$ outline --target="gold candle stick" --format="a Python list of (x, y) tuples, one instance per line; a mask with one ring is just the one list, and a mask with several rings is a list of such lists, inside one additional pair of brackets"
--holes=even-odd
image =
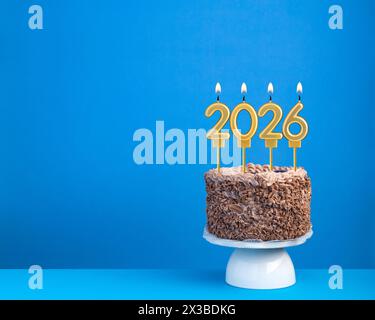
[[(301, 142), (306, 136), (308, 132), (308, 125), (306, 121), (301, 117), (297, 114), (303, 109), (303, 105), (301, 101), (302, 88), (302, 84), (299, 82), (297, 85), (298, 102), (290, 111), (285, 120), (283, 124), (283, 132), (284, 136), (288, 139), (289, 148), (293, 148), (293, 162), (294, 170), (298, 169), (297, 168), (297, 154), (296, 149), (301, 147)], [(298, 124), (300, 127), (300, 132), (296, 134), (292, 134), (290, 130), (290, 126), (294, 123)]]
[(217, 148), (217, 154), (216, 152), (217, 162), (217, 171), (220, 172), (220, 149), (225, 146), (225, 141), (230, 138), (230, 132), (220, 132), (226, 123), (229, 119), (230, 115), (230, 109), (224, 104), (220, 102), (221, 85), (218, 82), (215, 87), (215, 92), (217, 95), (217, 101), (206, 108), (205, 113), (205, 117), (210, 117), (216, 112), (220, 112), (221, 116), (219, 120), (213, 128), (209, 130), (207, 134), (207, 138), (212, 140), (213, 147)]
[(269, 101), (260, 107), (258, 113), (260, 117), (266, 116), (264, 115), (269, 112), (273, 112), (273, 118), (265, 128), (259, 135), (261, 139), (265, 140), (265, 144), (266, 148), (269, 148), (269, 162), (270, 170), (273, 170), (273, 148), (277, 148), (278, 142), (283, 137), (282, 133), (274, 132), (273, 131), (278, 124), (282, 118), (283, 113), (281, 108), (277, 103), (272, 102), (273, 86), (271, 81), (268, 86), (268, 92), (270, 96)]
[[(246, 148), (251, 148), (251, 139), (257, 130), (258, 122), (257, 114), (253, 107), (245, 101), (245, 96), (247, 92), (247, 87), (244, 82), (241, 87), (241, 92), (243, 96), (243, 101), (234, 108), (230, 117), (230, 127), (237, 139), (238, 147), (242, 148), (242, 170), (245, 174), (246, 170)], [(238, 114), (242, 111), (247, 111), (251, 118), (251, 125), (249, 130), (246, 134), (242, 134), (238, 128), (237, 121)]]

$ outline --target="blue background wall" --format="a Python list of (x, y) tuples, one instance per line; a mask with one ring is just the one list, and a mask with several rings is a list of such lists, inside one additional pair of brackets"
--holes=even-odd
[[(232, 107), (240, 101), (240, 84), (244, 81), (248, 84), (248, 101), (258, 107), (267, 100), (266, 85), (271, 80), (275, 87), (274, 99), (287, 110), (296, 102), (295, 85), (299, 80), (304, 84), (304, 115), (311, 129), (299, 154), (299, 162), (309, 171), (313, 185), (312, 215), (315, 235), (307, 244), (290, 250), (297, 267), (327, 267), (333, 263), (347, 267), (375, 267), (374, 211), (373, 128), (374, 50), (372, 13), (375, 8), (371, 1), (130, 1), (7, 1), (2, 2), (0, 25), (0, 167), (0, 267), (15, 268), (38, 264), (44, 267), (127, 267), (131, 268), (224, 266), (230, 250), (207, 244), (201, 237), (205, 219), (205, 195), (203, 175), (213, 165), (167, 165), (137, 166), (133, 161), (133, 132), (140, 127), (154, 130), (156, 120), (165, 120), (166, 129), (210, 128), (216, 120), (204, 118), (204, 110), (214, 99), (213, 87), (218, 80), (223, 86), (222, 100)], [(28, 7), (38, 3), (44, 8), (44, 31), (28, 29)], [(344, 29), (335, 31), (328, 28), (328, 7), (338, 3), (344, 8)], [(261, 140), (255, 139), (249, 157), (256, 163), (266, 163), (269, 156)], [(284, 139), (274, 156), (278, 164), (291, 164), (291, 153)], [(263, 128), (268, 118), (259, 123)]]

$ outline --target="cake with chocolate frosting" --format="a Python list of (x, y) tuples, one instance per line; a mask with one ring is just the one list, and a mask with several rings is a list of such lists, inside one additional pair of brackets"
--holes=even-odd
[(258, 165), (248, 164), (246, 173), (241, 172), (241, 167), (223, 168), (218, 172), (215, 168), (205, 173), (205, 179), (207, 195), (207, 228), (208, 232), (220, 238), (235, 240), (260, 240), (264, 241), (293, 239), (303, 236), (311, 230), (310, 212), (311, 192), (311, 183), (306, 171), (302, 167), (295, 170), (291, 167), (273, 167), (272, 172), (268, 165)]

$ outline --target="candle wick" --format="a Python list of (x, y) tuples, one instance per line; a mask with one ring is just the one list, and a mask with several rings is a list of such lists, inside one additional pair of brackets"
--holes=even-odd
[(245, 101), (245, 97), (244, 95), (242, 101)]
[(299, 102), (301, 100), (301, 96), (299, 94), (298, 98)]
[(269, 99), (271, 102), (272, 100), (272, 96), (270, 94)]
[(217, 101), (220, 101), (220, 98), (218, 94), (217, 99)]

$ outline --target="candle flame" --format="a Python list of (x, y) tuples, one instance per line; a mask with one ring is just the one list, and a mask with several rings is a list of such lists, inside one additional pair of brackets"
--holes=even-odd
[(215, 92), (218, 96), (221, 92), (221, 86), (219, 82), (217, 82), (215, 88)]
[(247, 92), (247, 87), (246, 83), (243, 82), (241, 86), (241, 94), (245, 95)]
[(274, 90), (272, 82), (271, 81), (268, 85), (267, 92), (268, 90), (269, 95), (272, 95)]
[(296, 94), (301, 94), (303, 90), (301, 82), (298, 82), (296, 92), (298, 93)]

